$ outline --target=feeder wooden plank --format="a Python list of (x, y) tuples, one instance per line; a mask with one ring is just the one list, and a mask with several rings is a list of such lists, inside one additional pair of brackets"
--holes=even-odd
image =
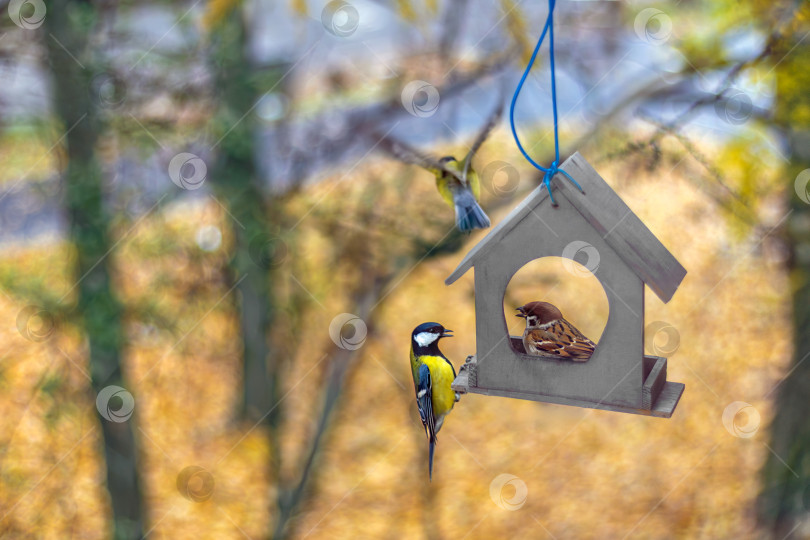
[(651, 411), (651, 416), (670, 418), (672, 415), (685, 389), (685, 385), (682, 383), (667, 381), (664, 385)]
[(467, 394), (469, 385), (468, 375), (468, 371), (462, 368), (451, 385), (451, 388), (455, 391), (462, 394)]
[(478, 387), (469, 383), (468, 370), (470, 363), (476, 363), (474, 358), (461, 368), (458, 375), (452, 384), (453, 390), (462, 394), (470, 393), (527, 400), (595, 409), (664, 418), (670, 418), (678, 404), (685, 388), (683, 383), (663, 381), (660, 391), (651, 408), (647, 409), (642, 408), (624, 407), (598, 402), (526, 392), (520, 392), (502, 389)]
[(645, 381), (642, 390), (642, 407), (646, 409), (651, 409), (658, 398), (666, 382), (667, 372), (667, 359), (658, 357), (650, 373), (645, 377)]
[(457, 388), (458, 384), (452, 387), (460, 393), (473, 393), (485, 395), (527, 400), (617, 412), (664, 418), (671, 418), (685, 387), (684, 383), (666, 382), (663, 387), (658, 399), (651, 409), (625, 407), (555, 396), (550, 396), (505, 390), (480, 388), (467, 386), (465, 392)]
[(553, 181), (555, 190), (561, 192), (632, 269), (656, 294), (665, 303), (669, 301), (686, 275), (686, 270), (653, 234), (588, 162), (579, 153), (575, 153), (561, 167), (582, 185), (586, 194), (580, 193), (575, 186), (562, 175), (556, 175)]
[(643, 375), (642, 379), (646, 381), (647, 378), (660, 357), (654, 356), (645, 355), (643, 359)]

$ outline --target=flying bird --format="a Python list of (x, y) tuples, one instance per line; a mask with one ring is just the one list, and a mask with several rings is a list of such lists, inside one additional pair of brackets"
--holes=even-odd
[[(456, 225), (461, 232), (469, 232), (475, 229), (488, 228), (491, 224), (488, 217), (478, 202), (481, 189), (479, 176), (473, 168), (461, 170), (461, 164), (452, 156), (445, 156), (439, 160), (444, 167), (440, 170), (431, 170), (436, 178), (436, 185), (440, 194), (449, 205), (454, 208)], [(466, 170), (466, 179), (464, 174)]]
[(480, 178), (471, 165), (472, 159), (484, 142), (502, 115), (504, 101), (500, 95), (497, 106), (479, 132), (465, 157), (459, 161), (453, 156), (446, 156), (439, 159), (418, 150), (399, 140), (387, 135), (378, 137), (378, 144), (386, 153), (403, 162), (420, 166), (434, 174), (438, 191), (444, 200), (454, 209), (456, 225), (461, 232), (469, 232), (477, 228), (486, 228), (490, 226), (490, 220), (478, 202), (481, 190)]
[(575, 326), (565, 319), (557, 307), (547, 302), (530, 302), (516, 309), (520, 312), (516, 316), (526, 318), (526, 328), (523, 335), (523, 343), (527, 354), (541, 356), (551, 355), (578, 361), (587, 361), (593, 354), (595, 347), (595, 343), (581, 333)]
[(452, 331), (444, 328), (440, 323), (426, 322), (416, 327), (412, 333), (411, 342), (410, 359), (418, 409), (429, 442), (429, 477), (432, 482), (432, 476), (434, 449), (437, 441), (436, 436), (443, 424), (445, 417), (452, 409), (459, 396), (452, 390), (451, 385), (456, 376), (454, 367), (438, 348), (439, 339), (452, 336)]

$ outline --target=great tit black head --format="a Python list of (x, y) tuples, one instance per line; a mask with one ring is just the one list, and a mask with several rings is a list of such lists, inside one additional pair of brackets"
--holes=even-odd
[(412, 333), (412, 341), (414, 345), (423, 348), (429, 347), (437, 343), (441, 338), (452, 337), (452, 330), (446, 329), (439, 323), (431, 322), (427, 322), (421, 324), (414, 329)]

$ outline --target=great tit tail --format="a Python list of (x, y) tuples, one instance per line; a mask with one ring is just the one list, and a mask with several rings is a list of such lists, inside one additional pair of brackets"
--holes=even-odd
[(454, 198), (457, 228), (463, 232), (469, 232), (474, 229), (481, 228), (481, 229), (490, 227), (490, 220), (473, 195), (469, 190), (457, 190), (454, 194)]
[(435, 444), (435, 438), (431, 438), (429, 442), (429, 478), (432, 483), (432, 476), (433, 464)]

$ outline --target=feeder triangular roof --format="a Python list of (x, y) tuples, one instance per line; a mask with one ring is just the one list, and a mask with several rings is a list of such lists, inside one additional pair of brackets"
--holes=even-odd
[[(642, 281), (646, 283), (664, 303), (669, 301), (686, 274), (686, 270), (629, 208), (618, 195), (579, 153), (575, 153), (560, 167), (580, 183), (586, 194), (584, 195), (560, 174), (553, 179), (555, 197), (562, 196), (586, 219)], [(473, 266), (477, 260), (486, 255), (489, 247), (503, 238), (531, 212), (549, 196), (541, 184), (503, 220), (486, 235), (465, 257), (446, 281), (448, 285), (454, 282)]]

